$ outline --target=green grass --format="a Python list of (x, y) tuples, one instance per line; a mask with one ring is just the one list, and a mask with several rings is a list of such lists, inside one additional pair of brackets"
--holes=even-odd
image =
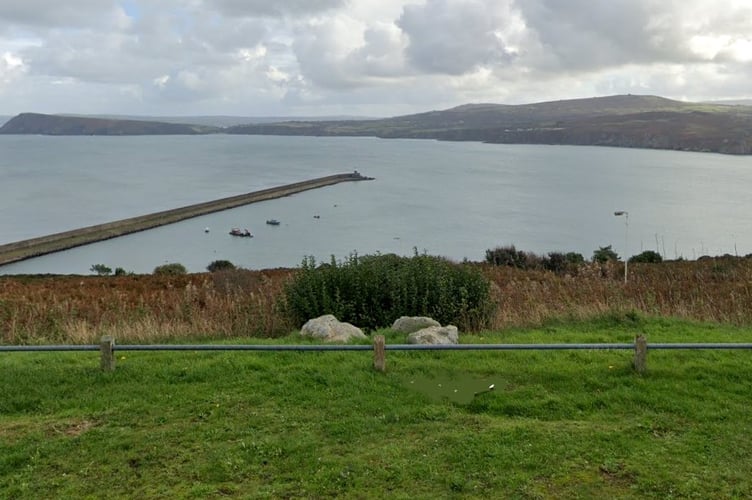
[[(431, 498), (739, 498), (752, 496), (752, 359), (750, 351), (650, 351), (646, 375), (636, 375), (630, 367), (632, 351), (408, 352), (387, 351), (387, 374), (373, 372), (371, 352), (119, 352), (116, 372), (99, 372), (97, 353), (0, 353), (0, 497), (5, 498)], [(488, 332), (464, 338), (462, 342), (631, 342), (640, 331), (656, 342), (698, 341), (751, 342), (752, 329), (627, 316), (610, 316), (587, 323), (553, 324), (541, 329)], [(475, 395), (470, 394), (493, 383), (496, 390)], [(387, 332), (388, 342), (401, 342), (402, 338)]]

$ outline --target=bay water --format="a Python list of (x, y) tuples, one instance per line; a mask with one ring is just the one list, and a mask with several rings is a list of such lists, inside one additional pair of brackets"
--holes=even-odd
[[(222, 259), (249, 269), (298, 266), (306, 255), (321, 261), (346, 258), (350, 253), (425, 253), (456, 259), (483, 260), (486, 249), (513, 244), (519, 249), (539, 253), (576, 251), (589, 259), (596, 248), (610, 245), (622, 257), (653, 249), (669, 259), (752, 252), (752, 158), (699, 153), (596, 147), (513, 145), (390, 139), (209, 135), (199, 136), (90, 137), (0, 136), (0, 244), (202, 202), (335, 173), (357, 171), (376, 180), (345, 183), (220, 212), (129, 235), (15, 263), (0, 266), (0, 274), (50, 273), (59, 274), (89, 274), (94, 263), (144, 274), (165, 263), (179, 262), (192, 272), (202, 272), (211, 261)], [(230, 227), (249, 228), (254, 238), (239, 238), (228, 235)], [(265, 225), (266, 219), (279, 219), (280, 226)]]

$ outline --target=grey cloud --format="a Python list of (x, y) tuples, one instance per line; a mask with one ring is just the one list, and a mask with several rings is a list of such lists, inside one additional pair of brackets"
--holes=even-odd
[(572, 0), (565, 2), (554, 0), (526, 0), (516, 2), (529, 28), (534, 33), (541, 45), (540, 49), (544, 55), (536, 60), (546, 69), (571, 71), (580, 69), (677, 58), (685, 59), (686, 55), (674, 32), (652, 22), (658, 12), (648, 7), (650, 2), (631, 0), (612, 0), (608, 2), (594, 2), (590, 0)]
[(692, 65), (679, 67), (675, 65), (663, 65), (653, 67), (651, 72), (646, 72), (642, 78), (635, 78), (626, 71), (604, 77), (596, 84), (596, 90), (601, 93), (651, 93), (656, 95), (682, 97), (691, 96), (691, 100), (711, 100), (716, 99), (720, 96), (749, 96), (749, 82), (752, 77), (752, 66), (744, 63), (732, 63), (730, 64), (714, 64)]
[(364, 44), (349, 54), (346, 60), (350, 70), (366, 76), (381, 77), (394, 77), (405, 76), (405, 70), (401, 56), (402, 46), (399, 33), (396, 27), (392, 30), (387, 26), (377, 26), (368, 27), (364, 33)]
[(267, 23), (254, 19), (239, 19), (220, 23), (203, 23), (197, 27), (194, 34), (195, 38), (219, 51), (226, 51), (255, 46), (264, 40), (270, 31)]
[(82, 81), (106, 83), (132, 83), (147, 78), (152, 78), (170, 70), (175, 60), (181, 59), (179, 50), (167, 50), (165, 44), (156, 47), (153, 52), (136, 36), (124, 34), (114, 34), (94, 33), (86, 31), (75, 34), (65, 33), (49, 33), (44, 45), (29, 47), (20, 52), (28, 64), (31, 73), (37, 75), (48, 75), (60, 78), (71, 78)]
[(238, 63), (238, 50), (257, 47), (266, 32), (264, 25), (250, 20), (235, 20), (217, 24), (199, 17), (192, 23), (191, 30), (183, 29), (171, 13), (153, 13), (148, 16), (139, 17), (125, 29), (108, 31), (104, 30), (81, 29), (72, 31), (55, 29), (48, 31), (41, 45), (32, 45), (20, 51), (32, 74), (74, 78), (83, 81), (113, 83), (132, 83), (147, 82), (164, 75), (168, 75), (191, 67), (220, 69)]
[(112, 15), (119, 11), (117, 3), (113, 0), (62, 0), (58, 1), (50, 0), (3, 0), (0, 4), (0, 24), (33, 27), (64, 27), (75, 28), (90, 25), (94, 19)]
[(401, 34), (397, 28), (392, 25), (372, 25), (362, 35), (362, 43), (350, 46), (343, 42), (343, 32), (349, 30), (358, 31), (359, 27), (350, 25), (346, 20), (319, 24), (307, 25), (298, 29), (292, 48), (296, 56), (301, 74), (313, 83), (325, 88), (342, 89), (351, 89), (373, 85), (377, 81), (383, 84), (389, 79), (404, 76), (405, 70), (402, 59), (402, 47)]
[(205, 5), (210, 8), (215, 8), (222, 14), (226, 16), (254, 17), (269, 16), (289, 16), (293, 17), (326, 11), (344, 6), (345, 0), (204, 0)]
[(332, 115), (354, 115), (368, 117), (383, 117), (422, 112), (427, 110), (448, 108), (457, 104), (455, 94), (443, 84), (442, 77), (423, 76), (430, 81), (414, 81), (414, 85), (402, 85), (398, 87), (387, 85), (368, 87), (351, 88), (344, 92), (340, 89), (332, 88), (320, 88), (308, 89), (292, 88), (285, 95), (283, 103), (295, 111), (290, 114), (307, 115), (317, 114)]
[(414, 67), (424, 72), (457, 75), (472, 71), (481, 66), (496, 65), (511, 62), (515, 57), (515, 51), (505, 44), (502, 35), (508, 20), (505, 16), (506, 9), (502, 9), (503, 3), (496, 0), (465, 0), (460, 2), (448, 0), (428, 0), (424, 5), (406, 5), (397, 24), (409, 38), (409, 44), (406, 50), (407, 58)]
[(317, 113), (387, 115), (441, 108), (472, 101), (522, 102), (608, 93), (651, 93), (675, 97), (748, 97), (752, 66), (745, 55), (724, 50), (721, 42), (716, 52), (693, 53), (692, 36), (749, 40), (752, 32), (752, 3), (743, 0), (723, 2), (722, 8), (706, 0), (404, 0), (375, 0), (366, 7), (357, 0), (0, 0), (0, 103), (7, 107), (43, 103), (53, 112), (67, 106), (104, 112), (120, 109), (170, 112), (290, 109), (291, 114)]
[(517, 7), (523, 16), (531, 35), (526, 61), (537, 70), (546, 71), (578, 72), (630, 64), (683, 63), (703, 62), (702, 56), (692, 51), (690, 41), (694, 35), (735, 34), (747, 37), (752, 30), (752, 8), (733, 3), (720, 9), (702, 0), (611, 0), (607, 2), (594, 2), (590, 0), (516, 0)]
[(296, 35), (292, 48), (296, 56), (302, 74), (308, 79), (318, 85), (336, 88), (347, 88), (353, 86), (349, 75), (341, 67), (341, 59), (337, 53), (338, 42), (332, 31), (323, 26), (313, 26), (299, 31)]

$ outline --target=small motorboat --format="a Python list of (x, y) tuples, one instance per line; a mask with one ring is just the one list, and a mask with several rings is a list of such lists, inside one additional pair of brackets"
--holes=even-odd
[(232, 228), (229, 233), (229, 234), (233, 236), (246, 237), (253, 237), (252, 233), (247, 229), (242, 230), (239, 228)]
[(274, 226), (279, 226), (280, 224), (280, 222), (278, 220), (274, 219), (268, 219), (270, 220), (266, 220), (266, 224)]

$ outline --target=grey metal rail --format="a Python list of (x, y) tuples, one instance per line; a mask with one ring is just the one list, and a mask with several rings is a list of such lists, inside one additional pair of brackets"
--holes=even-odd
[[(182, 344), (178, 345), (158, 344), (137, 345), (133, 344), (115, 344), (112, 351), (372, 351), (374, 346), (369, 344), (347, 345), (340, 344), (334, 345), (329, 344), (323, 345), (267, 345), (241, 344), (229, 345), (207, 344)], [(384, 349), (396, 351), (418, 351), (503, 350), (507, 351), (518, 350), (631, 350), (635, 348), (635, 343), (563, 343), (559, 344), (438, 344), (434, 345), (416, 344), (386, 344)], [(648, 343), (648, 350), (752, 349), (752, 343)], [(100, 351), (101, 345), (16, 345), (10, 346), (0, 345), (0, 352), (84, 351)]]
[(0, 352), (28, 352), (51, 351), (100, 351), (100, 345), (13, 345), (9, 346), (5, 345), (0, 345)]

